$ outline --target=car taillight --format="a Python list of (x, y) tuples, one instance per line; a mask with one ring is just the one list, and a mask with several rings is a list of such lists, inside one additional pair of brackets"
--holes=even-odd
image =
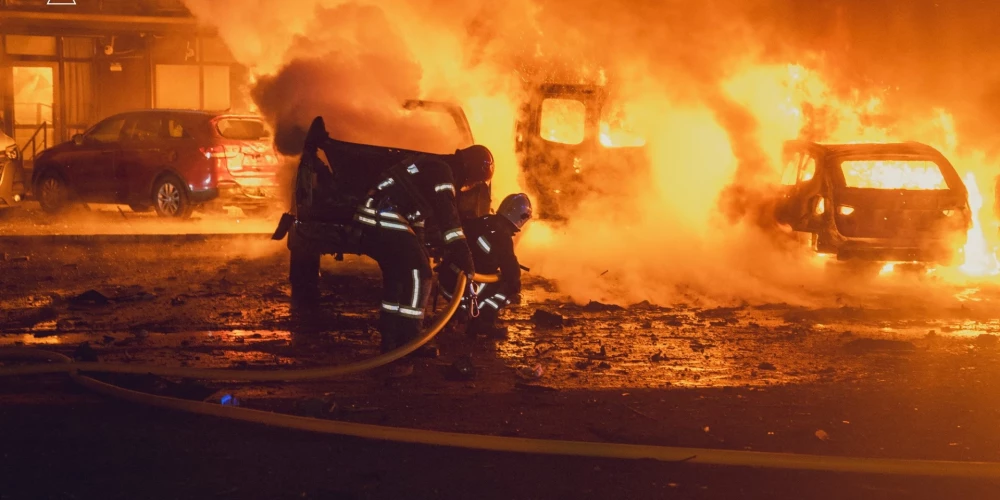
[(240, 150), (238, 146), (211, 146), (213, 147), (201, 148), (199, 149), (207, 159), (215, 159), (217, 167), (226, 167), (230, 172), (242, 170), (243, 166), (240, 156)]

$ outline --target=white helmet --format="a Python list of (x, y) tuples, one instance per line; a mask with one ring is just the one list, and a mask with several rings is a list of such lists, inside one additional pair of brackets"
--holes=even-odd
[(518, 193), (510, 195), (503, 199), (497, 210), (497, 214), (507, 219), (519, 230), (523, 227), (526, 222), (532, 217), (532, 208), (530, 200), (526, 194), (522, 193)]

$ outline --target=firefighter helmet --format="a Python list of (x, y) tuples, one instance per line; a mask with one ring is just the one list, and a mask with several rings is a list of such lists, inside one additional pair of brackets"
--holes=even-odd
[(492, 153), (485, 146), (479, 145), (474, 145), (467, 148), (456, 151), (456, 155), (461, 163), (461, 172), (455, 172), (456, 182), (458, 182), (462, 188), (468, 188), (491, 180), (494, 172), (494, 162)]
[(526, 194), (522, 193), (509, 195), (503, 199), (498, 208), (497, 214), (509, 220), (519, 231), (523, 226), (532, 216), (532, 206), (530, 200)]

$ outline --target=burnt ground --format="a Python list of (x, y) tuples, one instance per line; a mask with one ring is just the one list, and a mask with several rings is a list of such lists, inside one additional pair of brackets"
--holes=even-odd
[[(512, 335), (504, 341), (470, 340), (450, 329), (438, 337), (439, 358), (417, 360), (414, 377), (391, 382), (372, 374), (297, 383), (186, 383), (141, 377), (100, 377), (143, 390), (214, 402), (233, 396), (245, 407), (365, 423), (510, 436), (870, 457), (1000, 461), (1000, 326), (1000, 289), (988, 285), (956, 286), (908, 276), (882, 276), (861, 293), (828, 297), (809, 308), (774, 303), (708, 308), (677, 304), (575, 304), (560, 296), (557, 284), (529, 274), (524, 304), (505, 315)], [(787, 471), (493, 453), (376, 442), (282, 430), (131, 405), (88, 393), (61, 376), (0, 378), (0, 498), (675, 498), (996, 498), (1000, 482)], [(163, 225), (153, 218), (107, 210), (60, 222), (29, 211), (0, 223), (0, 345), (35, 346), (81, 356), (83, 343), (104, 361), (209, 367), (305, 367), (340, 363), (375, 355), (378, 336), (373, 324), (380, 280), (377, 269), (366, 260), (324, 261), (322, 310), (298, 312), (289, 305), (284, 244), (266, 240), (273, 223), (220, 217)], [(252, 233), (217, 237), (145, 237), (131, 241), (50, 235), (81, 233), (197, 233), (238, 224)], [(470, 355), (477, 372), (472, 380), (455, 380), (451, 364)]]

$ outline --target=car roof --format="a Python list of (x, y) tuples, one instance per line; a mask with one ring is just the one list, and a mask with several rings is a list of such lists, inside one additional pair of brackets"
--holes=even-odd
[(211, 118), (218, 117), (239, 118), (263, 120), (263, 117), (259, 115), (235, 113), (231, 113), (227, 111), (216, 111), (202, 110), (184, 109), (162, 108), (156, 108), (154, 109), (138, 109), (119, 113), (113, 116), (122, 116), (142, 114), (182, 114), (199, 115)]
[(918, 155), (940, 157), (944, 156), (941, 152), (929, 145), (913, 141), (903, 142), (839, 143), (831, 144), (808, 141), (786, 141), (787, 145), (823, 150), (826, 155), (835, 156), (842, 156), (891, 154)]

